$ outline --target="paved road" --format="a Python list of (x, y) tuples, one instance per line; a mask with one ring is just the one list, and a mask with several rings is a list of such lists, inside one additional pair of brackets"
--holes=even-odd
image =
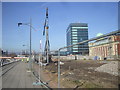
[(41, 86), (36, 85), (38, 86), (35, 85), (34, 87), (33, 82), (37, 81), (36, 80), (32, 73), (31, 72), (27, 72), (28, 66), (28, 64), (24, 62), (19, 62), (16, 66), (9, 71), (4, 75), (2, 77), (2, 88), (41, 88)]

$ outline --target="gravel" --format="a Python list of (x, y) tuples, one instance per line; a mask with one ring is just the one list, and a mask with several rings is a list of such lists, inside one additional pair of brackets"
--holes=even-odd
[(118, 70), (118, 65), (119, 61), (109, 61), (109, 62), (95, 69), (95, 71), (102, 72), (104, 72), (117, 76), (119, 75)]

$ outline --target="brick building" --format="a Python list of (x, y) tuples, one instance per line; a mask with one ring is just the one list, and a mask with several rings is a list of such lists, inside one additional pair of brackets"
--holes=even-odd
[(95, 41), (96, 42), (89, 43), (89, 55), (95, 57), (99, 57), (97, 58), (102, 60), (103, 59), (112, 59), (110, 58), (114, 59), (112, 58), (117, 59), (119, 58), (120, 60), (120, 35), (112, 35), (114, 36), (110, 36), (105, 38), (101, 38)]

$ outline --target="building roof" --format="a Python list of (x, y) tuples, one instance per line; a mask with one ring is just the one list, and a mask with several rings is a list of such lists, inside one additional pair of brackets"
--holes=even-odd
[(89, 25), (86, 23), (72, 23), (68, 26), (71, 27), (87, 27)]
[(88, 27), (88, 24), (86, 23), (70, 23), (66, 31), (68, 31), (69, 27)]

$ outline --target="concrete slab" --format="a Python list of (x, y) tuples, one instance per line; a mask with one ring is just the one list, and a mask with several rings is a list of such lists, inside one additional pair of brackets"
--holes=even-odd
[(4, 75), (2, 77), (2, 88), (43, 88), (39, 85), (33, 85), (33, 82), (37, 81), (35, 80), (37, 79), (33, 76), (32, 72), (27, 72), (28, 68), (28, 63), (23, 62), (19, 62), (19, 64), (18, 64)]

